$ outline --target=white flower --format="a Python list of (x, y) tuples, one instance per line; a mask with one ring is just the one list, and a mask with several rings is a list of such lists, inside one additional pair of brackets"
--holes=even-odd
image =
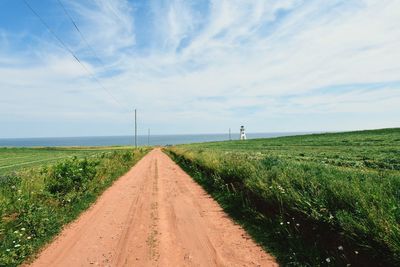
[(6, 249), (7, 252), (10, 252), (10, 249)]
[(359, 253), (358, 251), (354, 251), (354, 252), (357, 256)]
[(16, 234), (18, 234), (20, 232), (17, 230), (13, 232)]
[(22, 246), (20, 244), (16, 244), (14, 247), (16, 248)]
[(20, 229), (23, 231), (25, 231), (27, 229), (23, 227), (23, 228)]
[(289, 225), (290, 223), (288, 220), (287, 224)]
[(326, 259), (327, 264), (328, 263), (332, 262), (331, 261), (329, 257), (327, 258)]
[(301, 225), (298, 223), (296, 223), (296, 226), (299, 227)]
[(285, 223), (281, 222), (280, 221), (280, 225), (283, 225)]
[(338, 250), (342, 250), (341, 251), (344, 249), (343, 246), (338, 246)]
[(278, 185), (277, 187), (281, 192), (282, 193), (284, 194), (285, 192), (285, 190), (282, 186)]
[(30, 240), (31, 238), (31, 236), (28, 236), (27, 239)]

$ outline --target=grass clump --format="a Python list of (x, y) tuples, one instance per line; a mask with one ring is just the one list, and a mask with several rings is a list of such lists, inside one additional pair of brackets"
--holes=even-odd
[(63, 160), (52, 165), (23, 170), (16, 172), (0, 175), (0, 266), (17, 266), (37, 252), (45, 243), (49, 241), (61, 230), (62, 226), (76, 218), (79, 214), (93, 203), (99, 194), (103, 191), (147, 153), (148, 149), (103, 152), (87, 158), (80, 158), (74, 157)]
[(49, 174), (45, 180), (45, 190), (49, 192), (53, 196), (61, 201), (65, 201), (66, 196), (71, 192), (87, 191), (87, 188), (86, 188), (95, 177), (96, 173), (96, 167), (100, 164), (100, 160), (89, 160), (86, 158), (79, 160), (75, 156), (75, 158), (60, 163), (55, 165), (51, 170)]
[[(335, 154), (352, 162), (362, 162), (364, 151), (369, 151), (368, 157), (371, 162), (379, 162), (390, 154), (396, 154), (397, 143), (386, 142), (380, 133), (387, 137), (393, 135), (393, 130), (387, 131), (377, 131), (353, 133), (313, 135), (300, 137), (290, 137), (240, 142), (232, 142), (186, 145), (169, 148), (168, 153), (217, 199), (224, 209), (228, 211), (236, 221), (242, 224), (253, 237), (269, 251), (273, 252), (284, 266), (400, 266), (400, 173), (397, 169), (397, 160), (385, 161), (393, 165), (376, 164), (373, 167), (359, 164), (351, 165), (342, 165), (324, 160), (320, 161), (322, 150), (329, 159)], [(340, 144), (342, 139), (346, 140), (347, 148), (339, 147), (323, 150), (332, 142)], [(303, 147), (309, 157), (303, 160), (297, 156), (299, 151), (297, 146)], [(287, 146), (279, 150), (280, 141)], [(370, 139), (379, 140), (379, 145)], [(363, 144), (364, 148), (358, 148), (359, 144)], [(267, 145), (272, 144), (273, 149)], [(351, 145), (355, 147), (353, 151)]]

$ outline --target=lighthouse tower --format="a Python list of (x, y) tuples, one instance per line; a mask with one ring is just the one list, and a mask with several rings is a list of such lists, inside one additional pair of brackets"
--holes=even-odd
[(246, 136), (244, 126), (241, 126), (240, 131), (240, 140), (246, 140), (247, 139)]

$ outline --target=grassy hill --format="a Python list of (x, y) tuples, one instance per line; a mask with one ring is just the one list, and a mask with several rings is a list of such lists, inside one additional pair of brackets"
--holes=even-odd
[(296, 266), (317, 266), (321, 265), (342, 266), (400, 266), (400, 128), (353, 132), (317, 134), (242, 141), (215, 142), (175, 146), (168, 149), (168, 153), (217, 199), (233, 218), (243, 225), (255, 239), (269, 251), (272, 251), (283, 265)]
[(197, 149), (211, 149), (228, 153), (250, 153), (261, 158), (265, 155), (301, 161), (310, 161), (325, 164), (340, 166), (362, 168), (384, 169), (391, 170), (400, 170), (400, 128), (372, 130), (338, 133), (315, 134), (272, 138), (264, 139), (255, 139), (244, 141), (214, 142), (198, 144), (185, 145), (184, 148)]

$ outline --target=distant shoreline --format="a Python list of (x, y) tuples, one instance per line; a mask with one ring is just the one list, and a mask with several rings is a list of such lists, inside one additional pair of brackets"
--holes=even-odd
[[(0, 138), (0, 147), (44, 147), (71, 146), (121, 146), (134, 145), (134, 136), (84, 136), (82, 137), (44, 137), (22, 138)], [(200, 134), (152, 135), (151, 136), (148, 144), (148, 135), (138, 135), (138, 145), (170, 145), (205, 142), (220, 141), (225, 141), (229, 140), (229, 133), (220, 134)], [(273, 133), (247, 133), (248, 139), (277, 137), (282, 136), (289, 136), (303, 134), (311, 134), (317, 132), (275, 132)], [(232, 140), (239, 140), (239, 134), (237, 133), (231, 133)]]

